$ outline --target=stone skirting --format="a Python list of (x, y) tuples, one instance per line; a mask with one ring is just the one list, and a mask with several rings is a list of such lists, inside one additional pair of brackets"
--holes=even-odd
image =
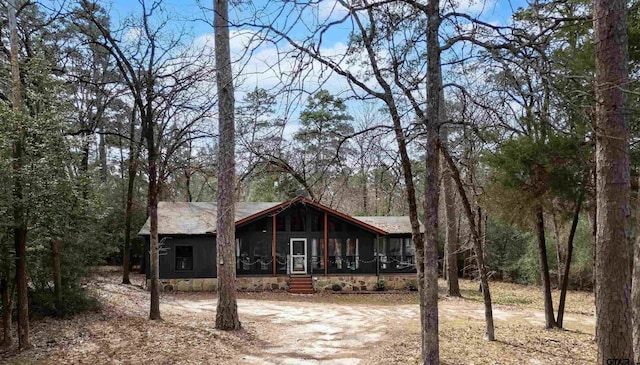
[(322, 276), (314, 277), (314, 289), (317, 291), (334, 291), (337, 289), (336, 284), (341, 287), (340, 291), (365, 291), (388, 290), (411, 290), (415, 288), (416, 278), (416, 274), (398, 274), (394, 275), (382, 275), (378, 276), (372, 275), (358, 275)]
[[(416, 274), (397, 274), (395, 275), (345, 275), (323, 276), (313, 276), (313, 284), (315, 291), (335, 291), (339, 285), (341, 291), (375, 291), (382, 287), (386, 290), (416, 290)], [(289, 285), (289, 276), (266, 277), (237, 277), (236, 280), (238, 290), (243, 291), (274, 291), (287, 290)], [(217, 278), (196, 278), (194, 279), (160, 279), (160, 291), (217, 291)], [(147, 280), (147, 289), (151, 281)]]

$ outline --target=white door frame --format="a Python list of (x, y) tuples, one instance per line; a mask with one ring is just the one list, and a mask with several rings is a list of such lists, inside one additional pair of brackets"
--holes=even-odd
[[(307, 258), (308, 254), (307, 249), (307, 238), (291, 238), (290, 241), (290, 255), (291, 259), (289, 264), (290, 266), (288, 271), (292, 274), (307, 274), (308, 269), (307, 268)], [(304, 255), (294, 255), (293, 244), (294, 241), (303, 241), (304, 243)], [(302, 271), (294, 271), (294, 265), (293, 265), (295, 257), (303, 257), (304, 261), (304, 270)]]

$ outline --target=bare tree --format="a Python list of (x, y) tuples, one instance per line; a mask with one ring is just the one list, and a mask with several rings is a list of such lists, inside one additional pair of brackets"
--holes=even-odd
[[(169, 17), (163, 7), (162, 1), (156, 1), (149, 5), (145, 0), (140, 0), (141, 17), (129, 19), (125, 27), (112, 32), (95, 16), (99, 8), (96, 3), (86, 0), (81, 0), (78, 15), (86, 24), (78, 21), (77, 26), (89, 35), (89, 25), (98, 29), (97, 35), (92, 42), (106, 49), (112, 56), (123, 78), (139, 118), (142, 136), (146, 142), (148, 185), (148, 211), (150, 223), (150, 320), (161, 319), (159, 304), (159, 250), (157, 209), (163, 178), (167, 176), (166, 166), (173, 153), (186, 143), (194, 126), (207, 116), (215, 98), (203, 92), (210, 73), (210, 60), (207, 47), (190, 50), (183, 42), (184, 33), (167, 32)], [(134, 32), (139, 38), (132, 42), (127, 42), (125, 35)]]

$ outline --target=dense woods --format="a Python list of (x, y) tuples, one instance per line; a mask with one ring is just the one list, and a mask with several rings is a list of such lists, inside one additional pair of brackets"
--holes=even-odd
[[(81, 285), (93, 266), (108, 263), (123, 266), (122, 284), (128, 285), (131, 270), (145, 267), (142, 240), (136, 235), (146, 217), (150, 217), (149, 319), (160, 319), (158, 201), (218, 202), (218, 270), (220, 281), (216, 328), (232, 330), (240, 328), (235, 295), (235, 245), (233, 207), (236, 202), (279, 202), (301, 195), (349, 215), (407, 215), (411, 220), (419, 290), (423, 364), (439, 364), (438, 276), (447, 279), (447, 296), (460, 297), (459, 277), (477, 280), (483, 297), (486, 341), (509, 335), (494, 328), (490, 282), (501, 281), (540, 286), (546, 328), (562, 327), (569, 289), (596, 291), (598, 363), (614, 357), (640, 361), (640, 284), (639, 185), (640, 1), (532, 0), (515, 6), (497, 22), (484, 8), (508, 9), (506, 2), (396, 1), (334, 1), (195, 2), (181, 10), (163, 0), (132, 2), (125, 12), (99, 1), (39, 1), (13, 0), (0, 3), (0, 288), (4, 347), (30, 348), (29, 321), (48, 316), (67, 317), (94, 307), (95, 301)], [(560, 289), (559, 307), (555, 309), (551, 291)]]

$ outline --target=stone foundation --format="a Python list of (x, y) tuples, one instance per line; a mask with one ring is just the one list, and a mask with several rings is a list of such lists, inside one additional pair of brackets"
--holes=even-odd
[(337, 284), (341, 287), (340, 291), (377, 291), (379, 281), (384, 290), (410, 290), (414, 287), (417, 288), (416, 283), (416, 274), (399, 274), (397, 275), (389, 275), (371, 276), (367, 275), (355, 276), (348, 275), (340, 276), (322, 276), (314, 277), (314, 289), (317, 291), (334, 291), (334, 285)]
[[(374, 275), (352, 275), (318, 276), (313, 276), (313, 284), (315, 291), (333, 291), (335, 283), (341, 287), (340, 291), (376, 291), (378, 287), (378, 282), (381, 282), (385, 290), (417, 290), (416, 278), (416, 274), (397, 274), (395, 275), (381, 275), (378, 277)], [(270, 277), (237, 277), (236, 282), (238, 290), (243, 291), (276, 291), (287, 290), (289, 285), (289, 278), (286, 276)], [(160, 279), (160, 291), (217, 291), (217, 278), (197, 278), (195, 279)], [(151, 281), (147, 280), (147, 289)]]
[[(217, 278), (196, 278), (192, 279), (160, 279), (160, 291), (216, 291), (218, 286), (217, 282)], [(236, 277), (236, 284), (239, 291), (268, 291), (288, 290), (288, 277), (281, 277)], [(147, 280), (147, 289), (150, 284), (150, 280)]]

